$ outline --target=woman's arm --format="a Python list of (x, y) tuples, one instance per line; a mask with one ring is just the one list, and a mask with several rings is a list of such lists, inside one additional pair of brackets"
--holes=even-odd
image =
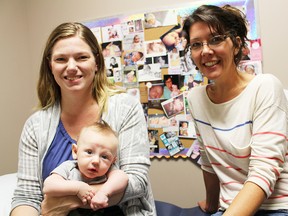
[(40, 206), (42, 198), (42, 192), (40, 183), (41, 181), (38, 176), (39, 170), (39, 145), (38, 141), (37, 132), (40, 126), (39, 113), (40, 112), (36, 112), (26, 121), (22, 131), (19, 144), (18, 161), (17, 182), (17, 186), (14, 192), (13, 199), (11, 206), (12, 211), (10, 215), (17, 216), (24, 216), (39, 215), (40, 210)]
[(139, 101), (126, 94), (114, 95), (109, 102), (109, 108), (107, 116), (103, 116), (103, 118), (114, 130), (118, 132), (119, 143), (118, 158), (117, 163), (119, 164), (119, 168), (127, 174), (129, 178), (128, 184), (123, 197), (120, 203), (126, 202), (132, 199), (144, 199), (147, 203), (150, 191), (148, 174), (149, 166), (150, 166), (148, 133), (145, 119), (142, 106)]
[(41, 216), (56, 216), (54, 215), (61, 216), (67, 216), (69, 212), (75, 209), (82, 207), (84, 208), (83, 204), (82, 203), (78, 197), (74, 195), (74, 196), (54, 197), (52, 197), (45, 194), (44, 199), (41, 204)]
[(265, 192), (257, 185), (252, 182), (247, 182), (242, 189), (235, 198), (232, 203), (223, 215), (230, 216), (230, 215), (237, 216), (244, 216), (242, 215), (249, 216), (253, 216), (259, 208), (263, 202), (266, 197)]
[(199, 207), (205, 212), (209, 213), (213, 213), (217, 211), (219, 206), (219, 195), (220, 189), (219, 180), (216, 174), (213, 174), (203, 170), (203, 175), (206, 191), (206, 200), (198, 202)]

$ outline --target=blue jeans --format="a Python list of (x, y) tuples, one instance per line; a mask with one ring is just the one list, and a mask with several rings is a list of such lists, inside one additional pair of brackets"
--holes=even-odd
[[(285, 210), (260, 210), (257, 212), (256, 213), (254, 216), (287, 216), (288, 214), (288, 210), (284, 209)], [(224, 212), (223, 211), (220, 211), (216, 212), (217, 213), (210, 215), (213, 216), (219, 216), (223, 215)]]

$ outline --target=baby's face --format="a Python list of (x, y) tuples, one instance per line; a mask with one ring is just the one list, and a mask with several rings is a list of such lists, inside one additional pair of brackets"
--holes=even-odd
[(150, 99), (154, 99), (161, 98), (163, 93), (163, 91), (162, 86), (152, 86), (149, 91), (149, 95)]
[(114, 163), (117, 152), (117, 148), (118, 142), (117, 138), (113, 135), (109, 134), (105, 134), (96, 132), (89, 128), (81, 132), (78, 142), (76, 151), (74, 146), (73, 155), (75, 160), (77, 158), (79, 169), (84, 177), (90, 179), (106, 174), (110, 167), (112, 163)]
[(173, 45), (177, 45), (180, 41), (179, 36), (179, 34), (174, 31), (173, 31), (169, 33), (163, 38), (163, 43), (164, 43), (169, 46)]
[(189, 125), (185, 122), (183, 122), (182, 125), (182, 127), (187, 128), (188, 126)]
[(132, 61), (135, 62), (139, 61), (141, 58), (141, 56), (139, 52), (134, 52), (132, 56)]
[(140, 37), (136, 36), (134, 38), (134, 42), (137, 43), (141, 42), (140, 41)]
[(177, 90), (177, 85), (173, 84), (172, 85), (172, 90)]
[(174, 100), (174, 110), (177, 111), (182, 111), (183, 109), (183, 102), (179, 99), (178, 98)]

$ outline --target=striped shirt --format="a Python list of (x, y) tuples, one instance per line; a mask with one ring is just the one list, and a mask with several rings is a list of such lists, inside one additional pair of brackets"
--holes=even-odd
[[(145, 119), (142, 107), (139, 101), (124, 93), (109, 97), (108, 109), (107, 113), (104, 113), (102, 117), (118, 134), (119, 141), (117, 166), (122, 170), (128, 174), (129, 182), (124, 195), (119, 205), (126, 216), (138, 216), (142, 215), (149, 216), (156, 216), (156, 211), (148, 174), (150, 165), (149, 152), (149, 144)], [(43, 182), (42, 178), (43, 160), (54, 138), (59, 123), (61, 110), (60, 106), (57, 104), (45, 110), (38, 111), (31, 115), (25, 123), (20, 139), (19, 150), (18, 181), (12, 203), (12, 209), (20, 205), (28, 205), (34, 207), (40, 212), (40, 205), (43, 198), (42, 190)]]
[(283, 209), (288, 209), (288, 170), (287, 137), (287, 101), (285, 97), (281, 83), (272, 74), (261, 74), (256, 76), (238, 96), (229, 101), (218, 104), (213, 103), (208, 97), (205, 86), (197, 87), (192, 89), (188, 96), (189, 105), (195, 125), (200, 147), (202, 162), (201, 166), (203, 170), (217, 175), (220, 181), (220, 205), (222, 209), (227, 209), (246, 181), (253, 182), (262, 188), (268, 199), (264, 201), (260, 209), (272, 210)]

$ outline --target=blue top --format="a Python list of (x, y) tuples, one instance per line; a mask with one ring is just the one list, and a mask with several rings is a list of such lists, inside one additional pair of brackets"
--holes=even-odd
[(63, 162), (67, 160), (73, 160), (72, 153), (72, 144), (77, 142), (71, 138), (65, 129), (63, 124), (61, 120), (60, 119), (55, 136), (51, 145), (44, 159), (43, 164), (43, 173), (42, 171), (43, 182), (50, 174), (50, 172)]

